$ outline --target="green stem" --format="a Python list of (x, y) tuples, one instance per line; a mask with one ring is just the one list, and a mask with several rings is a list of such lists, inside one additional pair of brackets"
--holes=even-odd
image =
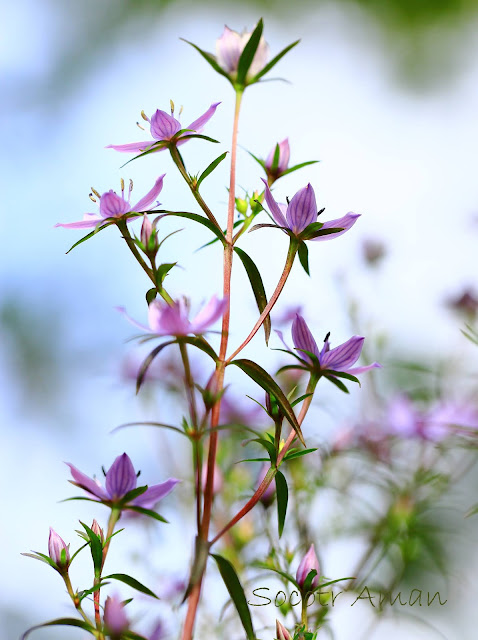
[(92, 622), (88, 616), (84, 612), (79, 601), (78, 595), (74, 591), (72, 587), (71, 581), (67, 572), (61, 574), (63, 579), (69, 595), (76, 609), (85, 621), (92, 626), (94, 626)]
[(180, 154), (177, 149), (176, 145), (172, 144), (169, 148), (171, 156), (174, 162), (175, 163), (184, 179), (190, 188), (191, 192), (201, 208), (212, 223), (219, 229), (221, 228), (215, 217), (203, 199), (198, 190), (197, 187), (187, 172)]

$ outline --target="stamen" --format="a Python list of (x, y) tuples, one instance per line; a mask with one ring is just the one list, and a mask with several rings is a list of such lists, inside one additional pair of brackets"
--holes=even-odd
[(104, 466), (102, 466), (101, 469), (105, 477), (106, 477), (106, 472)]
[(137, 479), (140, 475), (141, 473), (141, 470), (139, 470), (136, 475)]
[(122, 197), (124, 197), (124, 186), (125, 188), (124, 180), (125, 179), (121, 178), (120, 183), (121, 187)]
[(173, 117), (175, 108), (174, 102), (170, 99), (171, 114)]
[(133, 182), (131, 178), (129, 181), (129, 187), (128, 200), (130, 196), (133, 189)]
[(319, 216), (325, 211), (325, 207), (321, 209), (320, 209), (317, 214), (317, 216)]
[(288, 205), (290, 204), (290, 201), (288, 196), (286, 196), (286, 200)]
[(146, 129), (138, 122), (136, 122), (136, 124), (140, 129), (144, 131)]
[(183, 110), (183, 105), (181, 105), (178, 115), (178, 118), (180, 118), (182, 114)]
[(99, 198), (101, 198), (101, 197), (98, 191), (92, 187), (91, 188), (91, 192), (92, 190), (93, 194)]
[(93, 196), (92, 192), (91, 194), (90, 192), (89, 197), (91, 201), (96, 203), (97, 201)]
[(326, 335), (324, 341), (324, 343), (327, 342), (330, 336), (330, 330)]
[(144, 110), (142, 110), (141, 113), (142, 118), (146, 121), (149, 122), (150, 122), (150, 121), (149, 117), (145, 114)]

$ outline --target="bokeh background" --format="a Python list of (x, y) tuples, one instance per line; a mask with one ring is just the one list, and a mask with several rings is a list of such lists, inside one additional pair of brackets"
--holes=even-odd
[[(293, 163), (316, 159), (321, 162), (282, 180), (276, 190), (282, 201), (310, 180), (330, 219), (352, 210), (363, 215), (353, 231), (335, 242), (322, 243), (310, 251), (312, 281), (297, 269), (289, 281), (277, 317), (289, 306), (300, 305), (319, 335), (331, 329), (337, 344), (356, 331), (370, 337), (368, 353), (373, 360), (384, 343), (395, 356), (441, 367), (453, 378), (454, 371), (473, 370), (476, 353), (460, 332), (464, 321), (446, 305), (476, 287), (478, 102), (478, 3), (474, 0), (339, 0), (302, 2), (202, 3), (150, 0), (55, 0), (3, 2), (0, 50), (3, 160), (2, 227), (0, 262), (0, 367), (2, 496), (0, 626), (2, 637), (15, 639), (31, 624), (69, 612), (56, 574), (18, 555), (33, 548), (45, 552), (50, 524), (66, 539), (79, 517), (86, 521), (103, 512), (80, 503), (57, 503), (70, 495), (65, 460), (92, 474), (126, 449), (147, 482), (154, 483), (180, 473), (189, 458), (175, 440), (146, 431), (110, 433), (119, 423), (151, 417), (166, 420), (179, 412), (167, 395), (135, 397), (134, 383), (123, 375), (134, 348), (124, 342), (135, 332), (113, 308), (123, 304), (134, 317), (145, 319), (145, 280), (112, 228), (64, 256), (81, 232), (53, 228), (55, 223), (75, 221), (92, 208), (88, 195), (91, 185), (101, 192), (118, 187), (120, 178), (133, 178), (138, 199), (162, 172), (168, 173), (161, 199), (166, 208), (193, 210), (194, 203), (165, 153), (119, 168), (127, 158), (103, 147), (142, 138), (135, 125), (141, 110), (167, 109), (171, 98), (184, 108), (183, 122), (192, 121), (213, 102), (223, 102), (205, 132), (222, 142), (216, 146), (195, 140), (183, 148), (189, 170), (197, 172), (229, 145), (233, 99), (229, 86), (179, 36), (211, 51), (225, 24), (236, 29), (251, 28), (262, 15), (272, 53), (301, 37), (301, 43), (273, 71), (285, 81), (269, 82), (248, 89), (240, 125), (240, 146), (264, 158), (276, 142), (289, 136)], [(163, 260), (181, 262), (168, 284), (175, 293), (193, 293), (196, 305), (221, 289), (219, 248), (193, 253), (209, 237), (185, 224), (188, 229), (170, 239)], [(477, 592), (475, 547), (466, 546), (466, 564), (456, 564), (449, 592), (451, 603), (437, 618), (437, 626), (448, 640), (467, 638), (477, 620), (472, 606)], [(177, 543), (177, 528), (152, 528), (150, 534), (160, 545), (151, 560), (159, 575), (186, 575), (193, 531)], [(259, 232), (248, 237), (244, 246), (260, 265), (269, 292), (279, 275), (287, 246), (281, 237), (265, 243)], [(241, 272), (234, 277), (235, 340), (255, 318), (255, 306)], [(347, 403), (330, 392), (333, 411), (314, 414), (325, 431), (354, 416), (355, 394)], [(204, 193), (225, 221), (227, 176), (225, 164), (206, 183)], [(249, 191), (260, 187), (258, 165), (241, 149), (238, 184)], [(365, 243), (378, 243), (385, 252), (378, 269), (363, 260)], [(358, 624), (355, 612), (344, 617), (337, 638), (344, 638)], [(119, 545), (112, 562), (141, 554)], [(438, 633), (423, 626), (406, 637), (435, 638)], [(165, 500), (162, 513), (171, 520), (177, 517), (172, 500)], [(457, 518), (457, 528), (475, 535), (474, 524)], [(38, 632), (38, 638), (65, 638), (66, 632)], [(248, 350), (250, 357), (263, 347), (258, 337)], [(374, 639), (393, 635), (385, 626)], [(165, 230), (184, 226), (167, 221)]]

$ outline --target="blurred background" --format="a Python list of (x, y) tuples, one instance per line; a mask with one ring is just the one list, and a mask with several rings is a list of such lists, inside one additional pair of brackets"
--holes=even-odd
[[(298, 268), (292, 273), (275, 318), (298, 304), (318, 338), (331, 329), (335, 346), (356, 332), (367, 337), (367, 361), (380, 360), (396, 388), (411, 381), (397, 363), (411, 362), (444, 374), (446, 393), (469, 396), (476, 388), (476, 348), (460, 334), (465, 322), (473, 322), (477, 311), (476, 248), (478, 233), (478, 191), (476, 173), (478, 90), (477, 0), (352, 0), (200, 3), (152, 0), (55, 0), (3, 2), (0, 49), (3, 162), (3, 228), (0, 257), (0, 354), (3, 504), (0, 628), (3, 638), (16, 638), (31, 624), (70, 613), (55, 573), (18, 555), (31, 549), (46, 552), (49, 525), (67, 541), (73, 541), (76, 522), (106, 515), (85, 503), (57, 503), (72, 495), (65, 460), (91, 475), (126, 450), (147, 483), (155, 484), (172, 475), (185, 479), (178, 495), (189, 493), (188, 455), (174, 438), (146, 430), (110, 432), (122, 422), (152, 418), (168, 422), (180, 415), (175, 398), (164, 392), (135, 395), (130, 371), (138, 357), (128, 340), (135, 332), (113, 308), (124, 304), (132, 316), (144, 322), (146, 281), (112, 227), (65, 256), (82, 232), (54, 228), (55, 223), (75, 221), (96, 208), (87, 197), (92, 186), (100, 192), (119, 188), (120, 177), (134, 179), (133, 202), (146, 193), (160, 173), (168, 173), (160, 198), (164, 208), (198, 211), (167, 154), (157, 154), (120, 168), (128, 158), (103, 147), (142, 139), (136, 125), (142, 109), (149, 115), (157, 108), (168, 110), (170, 99), (185, 108), (181, 121), (187, 124), (218, 100), (222, 103), (204, 133), (221, 141), (218, 146), (196, 139), (183, 148), (189, 172), (197, 173), (229, 146), (234, 93), (180, 36), (211, 52), (225, 24), (236, 30), (251, 29), (262, 15), (272, 55), (299, 37), (302, 42), (276, 66), (271, 75), (286, 79), (254, 86), (247, 91), (240, 125), (239, 192), (261, 188), (259, 168), (245, 150), (264, 158), (277, 142), (289, 136), (292, 164), (314, 159), (320, 162), (281, 180), (275, 194), (282, 201), (310, 181), (329, 219), (352, 211), (363, 214), (353, 231), (337, 240), (310, 247), (311, 280)], [(180, 266), (168, 278), (169, 291), (192, 295), (195, 306), (221, 290), (219, 246), (195, 253), (209, 238), (204, 230), (168, 220), (165, 232), (185, 227), (164, 246), (163, 262), (179, 260)], [(473, 636), (477, 548), (467, 543), (456, 556), (446, 589), (450, 604), (428, 613), (438, 630), (401, 621), (397, 637), (462, 639)], [(178, 545), (176, 526), (153, 526), (148, 533), (158, 545), (151, 560), (159, 575), (186, 578), (194, 526), (186, 509), (178, 516), (169, 497), (160, 512), (172, 521), (191, 522), (190, 534)], [(259, 265), (268, 291), (273, 291), (287, 251), (285, 239), (260, 231), (245, 238), (243, 246)], [(364, 377), (363, 388), (344, 401), (338, 390), (326, 388), (324, 404), (313, 415), (322, 437), (356, 418), (359, 398), (371, 383)], [(233, 280), (233, 343), (240, 340), (257, 312), (240, 266)], [(220, 220), (226, 221), (227, 171), (225, 162), (204, 185), (204, 195)], [(245, 353), (274, 367), (278, 354), (266, 351), (259, 335)], [(359, 624), (360, 613), (348, 608), (335, 630), (340, 640)], [(462, 535), (476, 538), (476, 524), (463, 518), (464, 507), (451, 522)], [(112, 553), (111, 567), (126, 554), (132, 564), (139, 553), (121, 541)], [(373, 638), (393, 637), (389, 627), (378, 627)], [(66, 632), (38, 632), (38, 638), (62, 638)], [(473, 487), (462, 489), (473, 503)], [(242, 378), (237, 377), (245, 392), (251, 392)], [(251, 405), (244, 395), (240, 409)]]

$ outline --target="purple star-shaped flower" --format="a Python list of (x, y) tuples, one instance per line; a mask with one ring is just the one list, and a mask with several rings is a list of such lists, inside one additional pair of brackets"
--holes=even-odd
[(148, 311), (148, 315), (149, 327), (139, 323), (126, 314), (124, 308), (118, 306), (118, 310), (126, 316), (128, 320), (140, 328), (148, 332), (161, 336), (173, 335), (174, 336), (186, 336), (190, 334), (199, 335), (203, 333), (222, 316), (227, 306), (227, 299), (218, 300), (215, 295), (211, 299), (192, 320), (189, 320), (189, 304), (185, 299), (181, 299), (171, 305), (161, 300), (155, 300), (150, 303)]
[[(119, 503), (131, 491), (137, 487), (137, 475), (128, 454), (124, 453), (117, 457), (106, 474), (105, 488), (99, 482), (87, 476), (71, 464), (67, 463), (70, 468), (73, 479), (71, 483), (87, 491), (94, 499), (110, 505)], [(179, 480), (171, 478), (160, 484), (150, 486), (144, 493), (127, 502), (123, 507), (135, 506), (147, 509), (152, 509), (156, 503), (170, 493)]]
[(327, 337), (321, 350), (319, 350), (316, 342), (305, 321), (301, 315), (297, 314), (292, 326), (292, 338), (296, 349), (302, 352), (301, 357), (314, 367), (314, 361), (306, 352), (310, 353), (317, 358), (320, 371), (342, 372), (351, 375), (355, 375), (363, 373), (374, 368), (381, 368), (380, 363), (374, 363), (370, 365), (352, 368), (352, 366), (358, 359), (361, 353), (364, 341), (364, 337), (358, 336), (354, 336), (344, 343), (333, 349), (330, 349), (329, 341)]
[[(278, 226), (287, 230), (291, 231), (293, 235), (300, 236), (307, 228), (311, 224), (317, 222), (318, 214), (316, 200), (314, 191), (310, 183), (296, 193), (287, 205), (278, 203), (273, 197), (266, 180), (262, 179), (265, 185), (265, 199), (274, 220)], [(351, 228), (355, 223), (360, 215), (349, 212), (341, 218), (332, 220), (324, 223), (317, 232), (321, 232), (331, 229), (339, 229), (337, 232), (315, 237), (304, 237), (304, 239), (310, 239), (316, 241), (326, 240), (340, 236)]]
[(121, 197), (112, 190), (109, 191), (100, 196), (99, 207), (99, 213), (85, 213), (82, 221), (67, 223), (59, 223), (55, 225), (56, 227), (73, 228), (90, 228), (103, 225), (110, 218), (120, 218), (132, 212), (140, 212), (149, 211), (152, 207), (157, 205), (156, 199), (163, 187), (163, 181), (165, 174), (162, 174), (156, 181), (152, 189), (134, 205), (130, 205), (130, 200), (132, 188), (132, 183), (130, 180), (130, 186), (127, 200), (124, 196), (124, 187), (123, 182)]
[[(216, 109), (220, 102), (212, 104), (206, 112), (186, 127), (187, 131), (185, 131), (176, 138), (175, 137), (182, 128), (180, 123), (173, 115), (158, 109), (151, 118), (144, 116), (150, 124), (150, 129), (152, 140), (143, 141), (118, 145), (109, 145), (105, 148), (111, 148), (119, 152), (134, 153), (145, 151), (151, 148), (158, 142), (170, 142), (174, 137), (176, 146), (182, 145), (190, 139), (191, 133), (200, 133), (205, 125), (214, 114)], [(163, 150), (168, 145), (157, 145), (157, 151)]]

